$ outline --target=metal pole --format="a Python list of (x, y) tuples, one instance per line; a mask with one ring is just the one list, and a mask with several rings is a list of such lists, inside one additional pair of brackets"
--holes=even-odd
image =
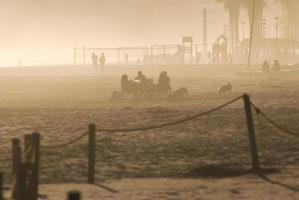
[(85, 61), (86, 57), (86, 49), (84, 44), (83, 49), (83, 63), (86, 64), (86, 59)]
[(242, 35), (244, 41), (245, 38), (245, 22), (243, 20), (242, 25)]
[(279, 17), (275, 17), (276, 25), (276, 41), (278, 38), (278, 21)]
[(255, 10), (255, 6), (256, 0), (253, 0), (253, 5), (252, 16), (251, 25), (250, 40), (249, 48), (248, 59), (248, 64), (247, 68), (250, 69), (251, 59), (251, 52), (252, 48), (253, 34), (254, 26)]
[(205, 9), (203, 9), (203, 53), (205, 57), (207, 54), (207, 10)]
[(76, 48), (74, 48), (74, 64), (76, 64)]
[(119, 65), (120, 63), (120, 48), (117, 48), (117, 61)]

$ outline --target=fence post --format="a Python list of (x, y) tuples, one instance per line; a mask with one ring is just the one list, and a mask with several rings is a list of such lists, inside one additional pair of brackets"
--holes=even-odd
[(4, 200), (3, 193), (4, 195), (3, 188), (4, 188), (3, 185), (4, 184), (3, 177), (3, 173), (0, 172), (0, 200)]
[(24, 138), (24, 159), (25, 163), (30, 163), (32, 158), (32, 135), (30, 134), (26, 134)]
[(19, 165), (21, 159), (20, 155), (21, 157), (20, 141), (19, 139), (15, 138), (13, 138), (12, 143), (12, 164), (13, 168), (12, 166), (13, 174), (15, 175), (17, 170), (17, 166)]
[(89, 132), (88, 149), (88, 183), (94, 184), (95, 180), (95, 146), (95, 141), (96, 125), (94, 124), (89, 124)]
[(244, 94), (243, 98), (244, 100), (244, 105), (246, 117), (247, 125), (249, 136), (250, 149), (251, 153), (252, 163), (252, 170), (257, 173), (260, 168), (259, 165), (259, 160), (257, 148), (256, 142), (254, 125), (253, 120), (251, 106), (250, 101), (250, 97), (248, 94)]
[(66, 200), (81, 200), (81, 196), (80, 192), (76, 191), (70, 191), (68, 194), (68, 199)]
[(32, 143), (34, 151), (34, 155), (33, 159), (34, 161), (32, 164), (32, 177), (31, 182), (32, 180), (30, 187), (31, 187), (30, 189), (32, 193), (31, 196), (32, 200), (37, 200), (38, 198), (38, 190), (39, 176), (39, 172), (40, 154), (40, 134), (38, 133), (33, 133), (32, 136)]
[(21, 151), (20, 140), (17, 138), (13, 138), (12, 145), (12, 155), (13, 173), (14, 183), (12, 193), (13, 198), (16, 200), (20, 199), (20, 178), (19, 173), (21, 166)]

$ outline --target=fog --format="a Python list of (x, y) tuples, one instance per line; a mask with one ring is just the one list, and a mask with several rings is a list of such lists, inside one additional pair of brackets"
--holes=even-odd
[[(195, 42), (201, 43), (202, 39), (202, 8), (208, 8), (208, 43), (213, 42), (219, 35), (225, 31), (223, 26), (228, 26), (228, 19), (223, 7), (222, 3), (215, 3), (215, 0), (1, 0), (0, 13), (0, 22), (2, 25), (0, 41), (0, 66), (14, 65), (18, 65), (20, 60), (25, 65), (48, 64), (61, 64), (72, 63), (72, 58), (73, 54), (72, 49), (83, 45), (95, 47), (108, 47), (129, 46), (159, 44), (179, 44), (183, 35), (193, 36)], [(275, 11), (270, 3), (267, 10)], [(247, 20), (245, 12), (242, 18)], [(249, 33), (246, 26), (246, 34)]]

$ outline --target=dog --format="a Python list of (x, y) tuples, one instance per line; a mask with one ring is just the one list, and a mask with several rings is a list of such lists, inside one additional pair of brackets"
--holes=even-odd
[(218, 94), (221, 95), (226, 95), (231, 93), (232, 91), (232, 86), (230, 82), (226, 83), (228, 84), (222, 86), (218, 91)]
[(116, 100), (123, 99), (124, 95), (125, 94), (121, 91), (115, 91), (115, 89), (112, 93), (111, 98), (111, 100)]
[(169, 98), (173, 100), (187, 98), (188, 96), (188, 89), (186, 88), (181, 88), (174, 91), (174, 92), (168, 95)]

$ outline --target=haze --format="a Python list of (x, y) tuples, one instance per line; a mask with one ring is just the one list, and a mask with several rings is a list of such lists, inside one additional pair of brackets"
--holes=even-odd
[[(103, 0), (1, 0), (0, 15), (0, 22), (2, 26), (0, 42), (0, 66), (18, 65), (20, 59), (24, 65), (32, 65), (63, 64), (72, 63), (72, 49), (83, 45), (100, 47), (137, 46), (156, 44), (177, 44), (181, 42), (181, 37), (185, 35), (191, 35), (198, 44), (202, 41), (202, 8), (208, 8), (208, 42), (213, 42), (224, 30), (224, 26), (228, 24), (228, 19), (221, 3), (215, 3), (215, 0)], [(269, 18), (269, 33), (273, 22), (271, 13), (277, 13), (276, 5), (268, 5), (265, 16)], [(244, 20), (247, 20), (246, 13), (243, 13)]]

